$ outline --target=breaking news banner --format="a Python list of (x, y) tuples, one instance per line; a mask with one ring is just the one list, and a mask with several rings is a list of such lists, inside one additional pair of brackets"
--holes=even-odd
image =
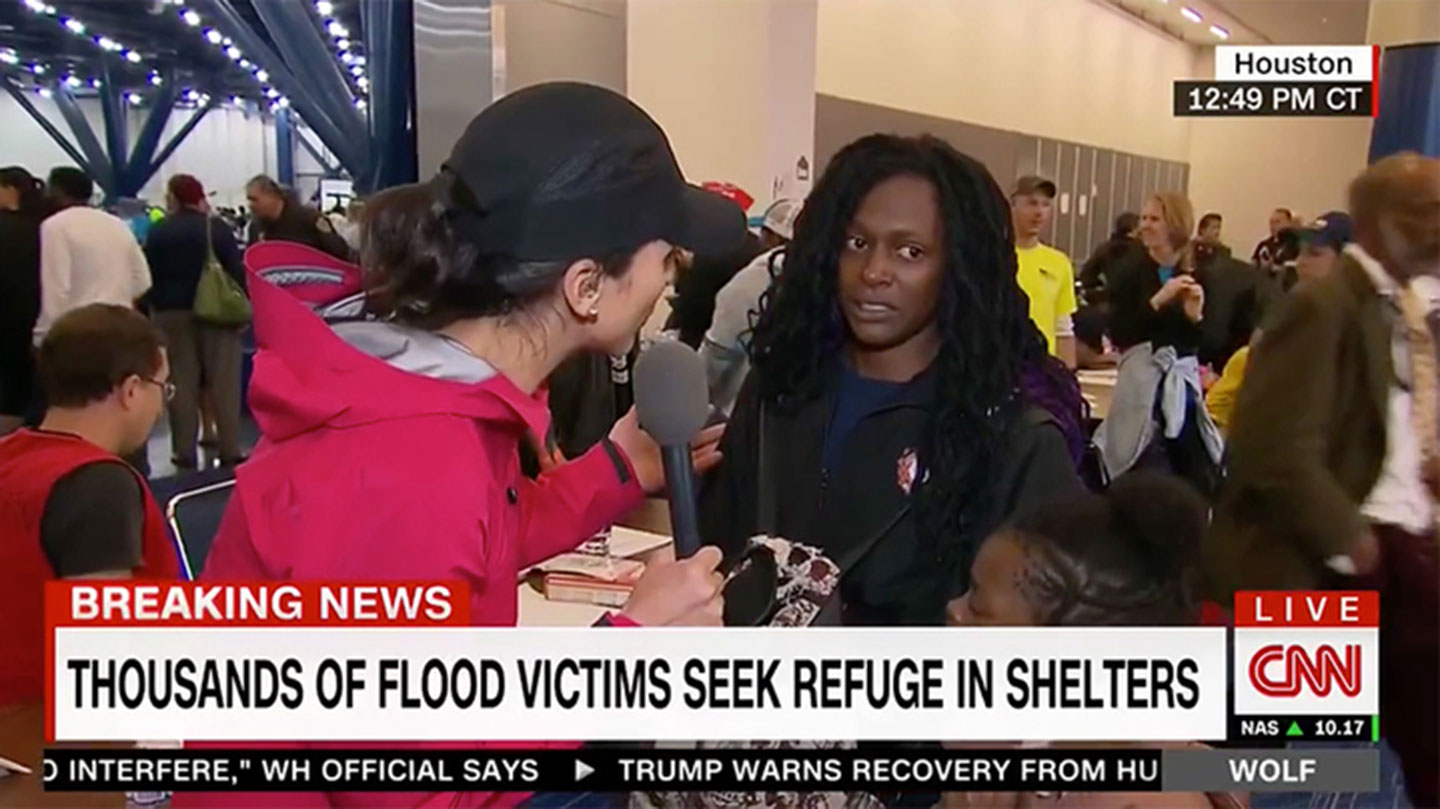
[(459, 750), (48, 750), (44, 764), (44, 787), (51, 791), (502, 791), (513, 792), (746, 790), (909, 792), (968, 791), (1278, 791), (1361, 792), (1379, 789), (1378, 750), (1238, 751), (1199, 749), (1039, 749), (969, 750), (911, 748), (827, 750), (660, 750), (620, 749), (471, 751)]
[(1218, 46), (1215, 54), (1215, 81), (1175, 81), (1173, 96), (1173, 114), (1181, 117), (1232, 116), (1341, 117), (1374, 117), (1378, 112), (1378, 46)]
[(195, 741), (438, 741), (507, 740), (668, 741), (793, 740), (799, 728), (808, 739), (892, 741), (1190, 741), (1222, 740), (1227, 732), (1225, 628), (713, 628), (482, 628), (463, 625), (469, 595), (461, 584), (50, 582), (46, 586), (48, 636), (47, 738), (58, 741), (117, 741), (137, 738)]

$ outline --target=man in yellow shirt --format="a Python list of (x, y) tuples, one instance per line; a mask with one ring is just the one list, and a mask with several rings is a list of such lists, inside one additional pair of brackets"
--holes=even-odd
[(1019, 284), (1029, 300), (1031, 319), (1046, 338), (1049, 350), (1071, 368), (1076, 366), (1076, 350), (1072, 316), (1077, 309), (1073, 266), (1066, 254), (1039, 242), (1040, 236), (1051, 220), (1057, 188), (1053, 182), (1037, 176), (1024, 176), (1018, 180), (1011, 195), (1012, 213), (1016, 238)]

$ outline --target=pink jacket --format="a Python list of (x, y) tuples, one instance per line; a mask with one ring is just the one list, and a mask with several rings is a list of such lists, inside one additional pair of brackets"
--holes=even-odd
[[(483, 362), (437, 336), (378, 323), (348, 324), (331, 329), (292, 295), (252, 274), (250, 280), (258, 348), (249, 399), (263, 436), (251, 459), (237, 469), (237, 486), (204, 567), (202, 578), (245, 580), (465, 580), (472, 590), (471, 615), (475, 625), (512, 626), (517, 618), (516, 580), (521, 569), (575, 545), (640, 504), (645, 497), (626, 458), (607, 442), (534, 481), (522, 476), (516, 449), (526, 430), (544, 436), (550, 418), (543, 398), (527, 395)], [(476, 793), (442, 796), (374, 792), (365, 796), (330, 795), (332, 804), (482, 806), (511, 804), (523, 796)], [(266, 806), (325, 800), (325, 796), (268, 795)], [(181, 803), (193, 806), (202, 796), (191, 794)], [(207, 805), (231, 797), (208, 794)]]

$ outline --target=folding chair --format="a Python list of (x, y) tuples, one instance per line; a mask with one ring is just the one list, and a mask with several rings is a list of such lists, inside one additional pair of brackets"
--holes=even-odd
[(231, 478), (178, 493), (169, 499), (166, 505), (166, 518), (171, 529), (185, 580), (190, 581), (202, 569), (235, 485), (235, 479)]

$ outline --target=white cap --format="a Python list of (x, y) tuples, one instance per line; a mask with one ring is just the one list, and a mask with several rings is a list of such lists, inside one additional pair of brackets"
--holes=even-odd
[(761, 227), (770, 230), (788, 240), (793, 239), (794, 222), (801, 208), (801, 202), (790, 199), (780, 199), (771, 204), (764, 213), (762, 218)]

